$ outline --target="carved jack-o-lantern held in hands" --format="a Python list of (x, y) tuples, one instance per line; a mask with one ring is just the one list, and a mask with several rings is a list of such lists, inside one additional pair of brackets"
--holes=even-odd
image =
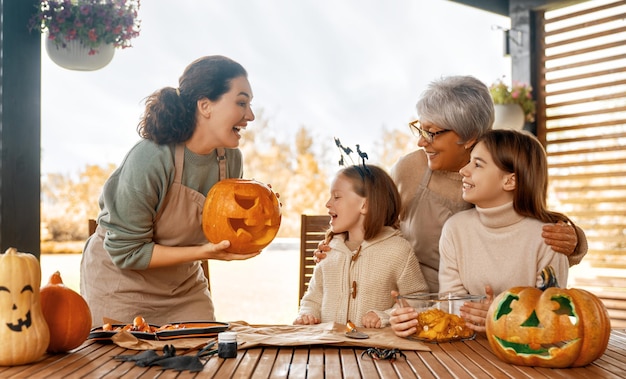
[(38, 259), (31, 254), (17, 252), (16, 248), (9, 248), (4, 254), (0, 254), (0, 366), (7, 366), (20, 365), (34, 362), (42, 356), (48, 346), (50, 336), (48, 326), (42, 314), (40, 299), (41, 270)]
[(202, 220), (204, 234), (210, 242), (215, 243), (225, 240), (229, 240), (231, 244), (225, 251), (232, 253), (246, 254), (260, 251), (268, 245), (275, 237), (281, 224), (281, 206), (276, 195), (269, 186), (255, 180), (241, 179), (225, 179), (215, 184), (208, 193), (204, 204)]
[[(532, 287), (514, 287), (498, 295), (492, 303), (488, 311), (486, 325), (486, 334), (494, 354), (504, 361), (517, 365), (559, 368), (584, 366), (599, 358), (607, 348), (610, 334), (610, 322), (608, 314), (601, 300), (589, 292), (581, 289), (566, 289), (555, 287), (548, 287), (543, 290)], [(542, 274), (543, 278), (554, 278), (552, 267), (547, 267)]]

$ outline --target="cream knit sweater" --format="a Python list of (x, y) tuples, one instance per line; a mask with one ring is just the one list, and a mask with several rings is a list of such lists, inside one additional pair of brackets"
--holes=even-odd
[(440, 292), (483, 294), (485, 285), (490, 284), (496, 295), (514, 286), (536, 286), (542, 284), (540, 273), (546, 265), (552, 265), (555, 270), (560, 286), (566, 288), (569, 264), (566, 256), (555, 252), (546, 244), (541, 236), (543, 223), (535, 219), (521, 216), (515, 212), (511, 203), (492, 208), (475, 208), (455, 214), (444, 225), (439, 249), (441, 254), (439, 277)]
[[(321, 322), (336, 322), (346, 324), (348, 319), (358, 326), (362, 326), (362, 318), (368, 311), (375, 311), (381, 319), (383, 327), (389, 325), (389, 316), (385, 311), (393, 308), (394, 300), (389, 293), (394, 289), (401, 294), (425, 293), (428, 288), (421, 272), (419, 264), (409, 244), (401, 235), (399, 231), (387, 226), (376, 238), (362, 242), (359, 255), (352, 261), (357, 251), (350, 251), (346, 246), (342, 235), (335, 236), (330, 242), (331, 249), (325, 258), (316, 266), (307, 291), (301, 301), (299, 315), (309, 314), (321, 319)], [(353, 288), (356, 288), (356, 293), (353, 298)]]

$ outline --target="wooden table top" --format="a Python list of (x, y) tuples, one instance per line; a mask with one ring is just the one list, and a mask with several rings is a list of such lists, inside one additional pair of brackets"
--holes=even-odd
[(157, 366), (146, 368), (139, 367), (131, 362), (120, 362), (113, 359), (115, 355), (140, 353), (111, 344), (105, 344), (89, 340), (71, 353), (45, 356), (41, 361), (28, 365), (9, 367), (0, 367), (0, 378), (209, 378), (511, 378), (626, 378), (626, 329), (613, 329), (609, 345), (604, 355), (589, 365), (581, 368), (563, 369), (536, 368), (510, 365), (499, 360), (492, 353), (486, 338), (482, 336), (470, 341), (435, 344), (428, 344), (431, 352), (405, 351), (406, 359), (399, 357), (393, 362), (386, 360), (375, 360), (366, 355), (362, 356), (363, 348), (323, 346), (318, 345), (297, 347), (259, 347), (238, 351), (237, 358), (225, 359), (214, 356), (207, 360), (202, 372), (194, 373), (187, 371), (162, 370)]

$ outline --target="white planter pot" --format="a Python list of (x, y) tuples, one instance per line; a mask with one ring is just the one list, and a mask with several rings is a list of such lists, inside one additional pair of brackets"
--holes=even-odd
[(70, 70), (87, 71), (92, 71), (100, 69), (110, 63), (113, 58), (115, 51), (113, 44), (104, 44), (97, 48), (97, 54), (89, 55), (90, 49), (85, 47), (78, 41), (74, 40), (66, 42), (66, 46), (58, 45), (52, 40), (46, 38), (46, 50), (51, 60), (59, 66)]
[(493, 128), (496, 129), (507, 129), (522, 130), (524, 126), (525, 121), (525, 117), (523, 109), (517, 104), (494, 104), (495, 112), (495, 118)]

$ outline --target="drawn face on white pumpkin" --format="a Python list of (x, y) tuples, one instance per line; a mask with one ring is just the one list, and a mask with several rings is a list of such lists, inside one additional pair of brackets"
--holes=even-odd
[(31, 327), (32, 323), (31, 314), (31, 306), (34, 300), (34, 290), (31, 284), (27, 283), (18, 283), (18, 286), (12, 285), (8, 286), (0, 285), (0, 308), (6, 310), (1, 314), (10, 315), (7, 319), (2, 321), (3, 326), (14, 332), (21, 332)]
[(9, 247), (4, 254), (0, 254), (0, 342), (0, 366), (12, 366), (30, 363), (40, 358), (47, 348), (50, 338), (49, 328), (42, 314), (40, 299), (41, 272), (39, 260), (34, 255), (27, 253), (19, 253), (16, 248)]
[(23, 334), (31, 329), (34, 323), (32, 319), (40, 313), (39, 294), (39, 289), (41, 281), (41, 272), (37, 258), (29, 254), (21, 253), (11, 250), (11, 252), (0, 255), (0, 335)]

